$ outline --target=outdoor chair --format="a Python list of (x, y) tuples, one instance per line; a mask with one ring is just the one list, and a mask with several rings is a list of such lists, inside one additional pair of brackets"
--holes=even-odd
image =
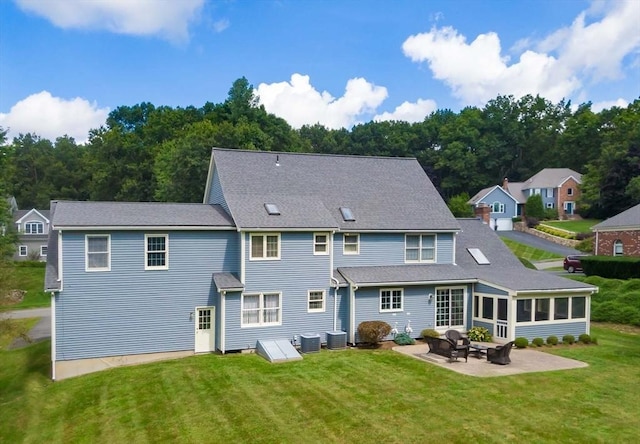
[(469, 339), (465, 336), (462, 335), (459, 331), (455, 330), (447, 330), (445, 333), (445, 337), (455, 345), (456, 347), (461, 345), (464, 346), (468, 346), (470, 343)]
[(512, 341), (506, 344), (492, 348), (487, 348), (487, 361), (493, 363), (503, 365), (509, 364), (511, 361), (509, 357), (514, 342)]

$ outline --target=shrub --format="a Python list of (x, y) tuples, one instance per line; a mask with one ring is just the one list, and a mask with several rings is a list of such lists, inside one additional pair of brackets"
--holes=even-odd
[(591, 343), (595, 345), (599, 344), (598, 343), (597, 337), (591, 337)]
[(491, 342), (492, 336), (487, 328), (479, 326), (473, 326), (467, 333), (468, 339), (473, 341), (486, 342)]
[(588, 344), (591, 342), (591, 338), (590, 335), (585, 333), (586, 334), (583, 334), (579, 335), (579, 342), (583, 343), (584, 344)]
[(526, 219), (528, 228), (534, 228), (539, 225), (539, 219), (532, 217), (527, 217)]
[(358, 325), (358, 333), (360, 341), (366, 343), (375, 345), (391, 333), (392, 327), (387, 323), (383, 321), (364, 321)]
[(552, 335), (548, 337), (546, 341), (548, 345), (557, 345), (559, 341), (557, 336)]
[(541, 195), (535, 194), (536, 195), (529, 196), (525, 204), (525, 213), (527, 217), (541, 219), (544, 217), (544, 209)]
[(407, 333), (398, 333), (394, 339), (394, 342), (399, 345), (411, 345), (415, 344), (415, 340), (408, 335)]
[(517, 348), (526, 348), (529, 344), (529, 342), (527, 338), (523, 337), (519, 337), (515, 339), (514, 344)]
[(543, 338), (537, 337), (532, 340), (532, 344), (536, 346), (537, 347), (541, 347), (544, 343), (544, 342)]
[(554, 208), (546, 208), (544, 211), (544, 215), (545, 219), (550, 220), (557, 220), (558, 218), (558, 210)]
[(423, 331), (422, 329), (421, 335), (423, 338), (430, 337), (438, 338), (441, 336), (440, 333), (433, 329), (424, 329)]
[(576, 246), (575, 244), (575, 249), (581, 252), (586, 253), (593, 253), (594, 249), (594, 242), (593, 238), (587, 238), (583, 240), (581, 240)]
[(573, 335), (567, 334), (569, 335), (564, 335), (562, 339), (563, 344), (574, 344), (575, 342), (575, 338)]

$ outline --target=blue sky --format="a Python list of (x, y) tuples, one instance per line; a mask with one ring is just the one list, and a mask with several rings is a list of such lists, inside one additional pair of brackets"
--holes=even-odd
[(101, 126), (110, 110), (147, 101), (157, 105), (201, 107), (205, 102), (224, 102), (233, 81), (245, 75), (267, 110), (286, 119), (295, 128), (316, 122), (335, 129), (373, 120), (420, 121), (437, 108), (457, 111), (467, 105), (480, 106), (500, 94), (511, 95), (539, 94), (556, 103), (564, 97), (575, 105), (591, 100), (594, 110), (625, 105), (640, 96), (640, 1), (532, 0), (511, 1), (335, 0), (328, 1), (90, 0), (0, 0), (0, 126), (9, 129), (10, 138), (29, 131), (50, 139), (66, 134), (85, 141), (89, 130)]

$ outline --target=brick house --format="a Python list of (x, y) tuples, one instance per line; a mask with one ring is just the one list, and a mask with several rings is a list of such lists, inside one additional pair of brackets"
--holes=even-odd
[(631, 256), (640, 257), (640, 204), (633, 207), (614, 216), (592, 227), (592, 230), (595, 234), (595, 255), (620, 256)]

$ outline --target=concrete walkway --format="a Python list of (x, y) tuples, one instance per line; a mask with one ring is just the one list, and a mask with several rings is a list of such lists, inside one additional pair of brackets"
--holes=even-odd
[(430, 364), (439, 366), (446, 369), (470, 376), (479, 377), (492, 377), (512, 375), (526, 373), (565, 370), (587, 367), (587, 363), (558, 356), (529, 348), (525, 349), (512, 348), (510, 355), (511, 363), (507, 365), (500, 365), (489, 363), (485, 357), (479, 358), (470, 356), (466, 363), (464, 357), (452, 362), (445, 357), (428, 353), (428, 344), (420, 343), (415, 345), (394, 347), (393, 350), (424, 361)]
[(9, 349), (13, 349), (25, 347), (31, 343), (37, 342), (51, 338), (51, 308), (36, 308), (34, 309), (29, 309), (10, 311), (0, 312), (0, 317), (16, 319), (40, 318), (37, 324), (29, 331), (28, 335), (32, 342), (28, 342), (21, 338), (15, 339), (9, 347)]

